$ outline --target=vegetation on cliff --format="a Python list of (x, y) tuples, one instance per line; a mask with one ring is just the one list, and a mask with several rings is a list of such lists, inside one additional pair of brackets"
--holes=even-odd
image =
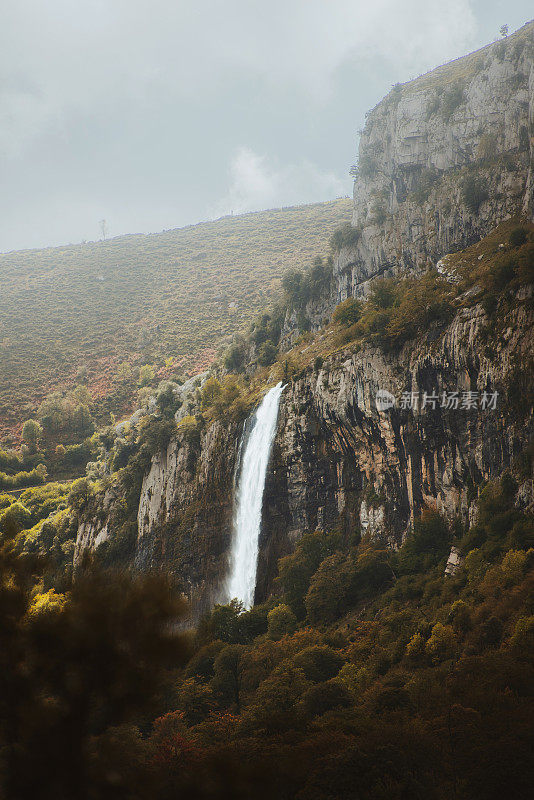
[[(385, 277), (337, 284), (341, 296), (356, 291), (333, 311), (334, 271), (366, 239), (368, 227), (384, 226), (389, 216), (387, 190), (372, 193), (359, 229), (348, 224), (349, 201), (230, 218), (149, 237), (130, 237), (73, 248), (1, 256), (10, 335), (0, 339), (8, 381), (1, 384), (0, 407), (28, 395), (6, 418), (9, 433), (21, 428), (21, 447), (0, 452), (0, 794), (52, 798), (275, 798), (279, 800), (496, 799), (529, 796), (534, 776), (531, 758), (534, 703), (534, 522), (531, 491), (532, 448), (519, 452), (520, 430), (498, 463), (510, 463), (510, 472), (486, 482), (494, 463), (480, 465), (475, 429), (447, 480), (461, 499), (463, 518), (448, 522), (436, 511), (444, 497), (432, 486), (408, 511), (426, 506), (395, 551), (387, 530), (367, 535), (361, 512), (390, 501), (362, 468), (348, 494), (346, 517), (315, 517), (328, 530), (283, 531), (292, 551), (272, 567), (264, 602), (245, 612), (237, 601), (214, 607), (185, 635), (182, 595), (195, 596), (195, 582), (220, 580), (228, 541), (221, 519), (229, 508), (232, 459), (222, 452), (267, 387), (281, 380), (328, 389), (329, 369), (357, 353), (389, 362), (398, 373), (423, 341), (428, 360), (445, 341), (459, 351), (462, 368), (490, 362), (514, 333), (509, 323), (531, 313), (534, 275), (534, 227), (517, 215), (471, 246), (431, 264), (425, 243), (420, 260), (410, 262), (409, 248), (393, 263), (380, 258)], [(491, 198), (479, 167), (493, 169), (493, 139), (476, 134), (478, 160), (449, 169), (442, 185), (435, 169), (424, 168), (407, 186), (407, 200), (422, 216), (429, 199), (454, 183), (453, 199), (475, 218)], [(484, 67), (481, 53), (413, 82), (432, 89), (426, 113), (444, 126), (466, 103), (466, 81)], [(507, 365), (502, 427), (520, 411), (522, 424), (531, 410), (534, 368), (516, 348), (517, 363)], [(147, 558), (140, 567), (161, 563), (177, 582), (116, 571), (139, 566), (143, 548), (161, 551), (161, 560)], [(379, 173), (378, 149), (361, 152), (358, 176), (371, 179)], [(402, 442), (413, 488), (420, 474), (412, 468), (408, 426)], [(524, 43), (520, 37), (497, 47), (519, 59)], [(296, 479), (328, 484), (328, 471), (303, 472)], [(415, 85), (396, 85), (386, 103), (395, 103)], [(469, 320), (460, 337), (444, 339), (463, 315)], [(523, 135), (513, 163), (518, 170), (529, 146)], [(462, 439), (447, 429), (453, 462)], [(443, 454), (432, 439), (426, 469)], [(30, 324), (21, 327), (19, 311), (32, 303)], [(117, 424), (113, 412), (131, 412), (137, 396), (136, 413)], [(154, 486), (162, 497), (145, 514)], [(297, 424), (307, 425), (308, 394)], [(144, 478), (157, 472), (154, 484), (142, 493)], [(59, 364), (65, 377), (58, 388), (53, 373)], [(329, 414), (310, 424), (312, 438)], [(336, 408), (329, 421), (342, 437)], [(166, 484), (171, 460), (181, 467)], [(215, 361), (215, 346), (223, 342), (227, 350)], [(394, 449), (386, 442), (379, 457), (388, 458)], [(341, 458), (334, 466), (350, 482)], [(354, 416), (371, 422), (354, 402)], [(37, 357), (43, 336), (51, 346)], [(211, 437), (210, 462), (202, 451)]]
[[(324, 800), (350, 798), (474, 798), (527, 797), (533, 777), (531, 766), (534, 660), (534, 518), (516, 508), (516, 481), (508, 475), (485, 486), (479, 496), (477, 522), (469, 529), (449, 528), (436, 512), (425, 512), (397, 554), (355, 535), (308, 533), (280, 564), (277, 593), (268, 603), (243, 613), (237, 603), (217, 607), (202, 619), (185, 655), (185, 639), (168, 628), (182, 612), (170, 586), (157, 579), (101, 574), (87, 564), (76, 582), (50, 588), (43, 580), (48, 568), (36, 555), (17, 555), (18, 521), (5, 522), (0, 554), (3, 680), (2, 788), (15, 797), (38, 789), (42, 797), (91, 796), (149, 797), (246, 798), (254, 796), (284, 800)], [(452, 542), (464, 558), (454, 575), (443, 573)]]
[(0, 436), (14, 435), (25, 418), (33, 417), (46, 392), (72, 390), (79, 382), (88, 386), (100, 423), (112, 411), (120, 414), (130, 407), (140, 366), (151, 365), (159, 381), (172, 375), (194, 374), (211, 363), (224, 337), (239, 332), (272, 297), (285, 270), (300, 267), (324, 249), (333, 230), (350, 217), (351, 201), (343, 200), (236, 216), (147, 236), (129, 236), (61, 248), (0, 254), (1, 297), (0, 309)]

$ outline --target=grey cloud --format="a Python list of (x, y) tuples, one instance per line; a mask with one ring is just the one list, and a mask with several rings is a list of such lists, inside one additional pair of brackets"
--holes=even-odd
[(157, 229), (190, 223), (236, 205), (236, 210), (332, 197), (350, 190), (347, 168), (354, 159), (357, 131), (365, 113), (396, 80), (405, 80), (488, 40), (505, 20), (513, 28), (527, 19), (529, 3), (520, 0), (507, 6), (507, 20), (501, 19), (502, 4), (488, 0), (372, 0), (180, 0), (3, 0), (0, 16), (3, 43), (0, 53), (0, 172), (3, 189), (0, 211), (0, 250), (98, 237), (98, 219), (109, 218), (112, 233)]

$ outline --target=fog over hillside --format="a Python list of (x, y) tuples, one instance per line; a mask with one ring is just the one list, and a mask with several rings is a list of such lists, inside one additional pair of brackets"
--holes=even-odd
[(244, 0), (188, 0), (177, 3), (170, 0), (75, 0), (5, 0), (0, 11), (3, 44), (0, 53), (2, 123), (0, 127), (0, 171), (3, 190), (0, 202), (0, 251), (92, 240), (100, 237), (99, 219), (107, 219), (110, 235), (163, 230), (233, 213), (332, 199), (350, 193), (349, 165), (355, 161), (356, 131), (364, 125), (365, 113), (394, 83), (407, 80), (498, 37), (500, 25), (507, 23), (512, 31), (532, 15), (531, 2), (519, 0), (505, 6), (496, 0), (381, 0), (372, 4), (366, 0), (276, 0), (268, 5)]

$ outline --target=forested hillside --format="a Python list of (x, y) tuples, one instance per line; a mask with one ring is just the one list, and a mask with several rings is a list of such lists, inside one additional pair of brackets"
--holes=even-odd
[(134, 235), (60, 248), (14, 252), (0, 255), (0, 436), (13, 433), (23, 420), (34, 415), (37, 405), (50, 390), (71, 388), (85, 381), (94, 400), (106, 396), (131, 368), (150, 363), (165, 376), (197, 372), (211, 363), (223, 338), (241, 330), (277, 291), (280, 277), (288, 268), (306, 266), (317, 253), (322, 253), (333, 230), (351, 217), (351, 201), (342, 200), (230, 217), (152, 235)]
[(0, 794), (10, 799), (91, 800), (528, 800), (534, 783), (534, 446), (532, 442), (534, 395), (534, 22), (517, 33), (408, 85), (397, 85), (369, 115), (361, 136), (351, 223), (349, 201), (252, 214), (146, 237), (128, 237), (70, 248), (3, 256), (3, 344), (0, 403), (12, 434), (23, 419), (20, 447), (0, 449)]

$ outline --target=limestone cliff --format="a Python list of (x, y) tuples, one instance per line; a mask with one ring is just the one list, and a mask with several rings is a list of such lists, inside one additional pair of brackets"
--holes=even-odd
[[(476, 286), (471, 294), (458, 298), (451, 320), (431, 326), (419, 340), (406, 342), (400, 350), (388, 352), (368, 344), (358, 348), (340, 348), (292, 378), (284, 392), (264, 500), (256, 599), (263, 599), (272, 591), (277, 562), (306, 530), (341, 528), (347, 537), (372, 536), (397, 547), (415, 515), (426, 506), (437, 508), (450, 519), (469, 520), (480, 483), (515, 466), (527, 447), (531, 432), (534, 349), (532, 287), (524, 287), (508, 300), (488, 347), (489, 314), (478, 300)], [(534, 212), (534, 89), (533, 22), (511, 37), (394, 89), (369, 115), (361, 137), (359, 167), (354, 190), (354, 232), (336, 254), (331, 289), (306, 310), (316, 330), (336, 304), (349, 295), (366, 295), (373, 276), (420, 272), (437, 263), (446, 273), (447, 255), (479, 240), (503, 220), (521, 214), (530, 219)], [(175, 575), (197, 609), (205, 608), (220, 598), (231, 534), (233, 491), (243, 424), (222, 418), (193, 431), (180, 427), (168, 445), (155, 454), (141, 484), (134, 563), (138, 569), (163, 568)], [(107, 537), (112, 500), (108, 497), (97, 520), (89, 515), (81, 520), (76, 557)], [(441, 397), (453, 393), (478, 398), (473, 407), (442, 408)], [(396, 406), (381, 411), (376, 404), (377, 390), (385, 390), (397, 399)], [(524, 505), (533, 504), (532, 480), (523, 475), (519, 496)], [(296, 319), (289, 314), (283, 339), (288, 348), (294, 340)], [(482, 408), (478, 399), (496, 392), (496, 408)], [(399, 398), (417, 395), (418, 408), (402, 408)], [(423, 396), (439, 398), (421, 407)]]
[(359, 233), (357, 245), (342, 248), (335, 262), (333, 300), (338, 302), (350, 294), (364, 294), (368, 287), (367, 281), (376, 275), (421, 269), (437, 261), (446, 253), (466, 247), (487, 233), (501, 221), (520, 211), (531, 217), (534, 213), (534, 23), (529, 23), (510, 37), (441, 67), (409, 83), (396, 86), (369, 114), (361, 136), (354, 192), (353, 224)]
[[(341, 525), (347, 537), (355, 532), (388, 542), (392, 547), (400, 544), (415, 514), (427, 507), (436, 508), (452, 522), (458, 517), (465, 523), (470, 519), (477, 486), (511, 468), (525, 451), (532, 432), (532, 371), (534, 364), (533, 310), (529, 298), (524, 298), (503, 321), (503, 334), (494, 350), (485, 349), (482, 336), (488, 317), (479, 303), (459, 311), (443, 331), (432, 331), (419, 342), (408, 342), (398, 354), (388, 355), (374, 347), (364, 347), (357, 352), (341, 351), (326, 360), (318, 371), (311, 367), (287, 388), (281, 410), (273, 467), (267, 486), (262, 533), (262, 565), (259, 593), (266, 594), (271, 584), (277, 558), (288, 552), (296, 539), (306, 530), (327, 529)], [(376, 402), (378, 390), (386, 390), (398, 401), (394, 407), (380, 411)], [(525, 482), (525, 505), (533, 501), (531, 479)], [(484, 392), (490, 407), (490, 395), (495, 397), (495, 408), (482, 408)], [(442, 408), (444, 393), (449, 402), (450, 408)], [(415, 408), (407, 408), (413, 397)]]
[(143, 480), (138, 513), (138, 536), (134, 566), (143, 570), (165, 568), (178, 579), (182, 590), (194, 606), (205, 607), (221, 599), (220, 589), (227, 567), (227, 555), (230, 544), (233, 503), (233, 486), (238, 444), (241, 434), (241, 425), (214, 423), (199, 433), (197, 440), (180, 434), (171, 441), (167, 449), (154, 457), (149, 471)]

